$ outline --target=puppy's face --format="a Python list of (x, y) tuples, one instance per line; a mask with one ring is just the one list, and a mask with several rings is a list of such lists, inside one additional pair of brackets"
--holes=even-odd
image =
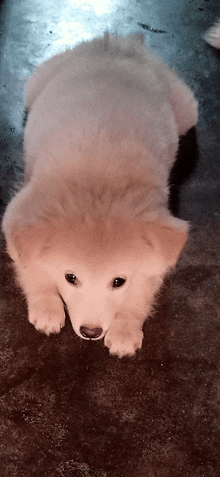
[(56, 232), (43, 251), (40, 259), (41, 265), (57, 286), (60, 294), (66, 304), (73, 328), (78, 335), (86, 339), (99, 339), (104, 336), (113, 320), (121, 317), (130, 315), (143, 318), (146, 311), (146, 303), (152, 283), (153, 277), (163, 275), (164, 265), (163, 259), (159, 256), (150, 240), (141, 237), (140, 231), (130, 225), (124, 227), (116, 224), (107, 226), (100, 223), (90, 227), (83, 226), (73, 229), (60, 230)]

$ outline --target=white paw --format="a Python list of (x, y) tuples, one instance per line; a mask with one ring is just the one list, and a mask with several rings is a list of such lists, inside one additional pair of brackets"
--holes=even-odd
[(143, 332), (139, 328), (135, 329), (134, 328), (130, 329), (126, 329), (120, 328), (120, 330), (112, 326), (107, 332), (104, 340), (104, 344), (109, 348), (110, 354), (115, 354), (119, 357), (126, 356), (133, 356), (137, 349), (141, 348), (143, 339)]
[(50, 309), (37, 309), (30, 312), (29, 313), (29, 322), (33, 324), (37, 330), (42, 332), (48, 335), (52, 333), (59, 333), (62, 327), (64, 326), (65, 322), (65, 316), (64, 309), (60, 310)]

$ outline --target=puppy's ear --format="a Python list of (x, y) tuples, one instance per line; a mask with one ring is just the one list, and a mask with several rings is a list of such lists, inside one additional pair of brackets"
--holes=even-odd
[(29, 203), (28, 196), (24, 202), (23, 191), (20, 192), (12, 199), (7, 208), (3, 218), (2, 229), (5, 236), (7, 247), (7, 252), (14, 262), (19, 260), (27, 263), (27, 262), (33, 253), (39, 251), (42, 246), (48, 232), (47, 228), (44, 223), (39, 223), (34, 217), (34, 212), (31, 213), (31, 208), (28, 208)]
[(27, 238), (27, 234), (25, 230), (17, 221), (13, 221), (13, 223), (8, 223), (8, 221), (4, 219), (2, 229), (3, 227), (3, 232), (5, 236), (7, 248), (7, 252), (13, 261), (17, 262), (20, 258), (23, 253), (23, 251), (25, 247), (25, 243)]
[(144, 235), (150, 242), (155, 250), (161, 257), (168, 267), (172, 267), (176, 264), (180, 254), (187, 240), (189, 225), (188, 223), (184, 221), (170, 216), (164, 220), (158, 223), (150, 222), (146, 224), (144, 228), (145, 230)]
[(129, 35), (129, 38), (133, 39), (133, 41), (137, 43), (142, 45), (144, 42), (144, 34), (140, 33), (138, 34), (133, 34)]
[(22, 224), (21, 221), (14, 220), (12, 223), (8, 223), (7, 224), (5, 220), (3, 226), (3, 231), (6, 239), (7, 247), (7, 252), (14, 262), (20, 261), (24, 263), (27, 263), (31, 257), (40, 252), (42, 248), (46, 241), (46, 231), (45, 227), (37, 226), (36, 224), (26, 225)]

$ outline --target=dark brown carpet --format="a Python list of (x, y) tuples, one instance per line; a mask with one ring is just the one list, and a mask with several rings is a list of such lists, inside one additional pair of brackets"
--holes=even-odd
[(2, 411), (3, 437), (2, 468), (4, 477), (56, 476), (75, 477), (149, 477), (153, 476), (164, 477), (217, 477), (219, 468), (220, 430), (220, 390), (219, 369), (220, 347), (220, 298), (219, 289), (220, 273), (219, 258), (220, 238), (218, 225), (199, 225), (194, 227), (176, 272), (167, 279), (159, 296), (155, 314), (144, 326), (145, 338), (142, 350), (137, 353), (136, 357), (119, 359), (110, 355), (102, 342), (87, 342), (76, 337), (68, 320), (60, 335), (47, 337), (37, 332), (27, 321), (26, 304), (15, 284), (8, 260), (3, 251), (1, 266), (1, 302), (2, 370), (3, 377), (1, 407)]

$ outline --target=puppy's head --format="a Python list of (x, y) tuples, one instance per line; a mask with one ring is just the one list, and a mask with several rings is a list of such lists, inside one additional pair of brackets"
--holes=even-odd
[(37, 259), (43, 268), (55, 281), (60, 294), (66, 304), (72, 325), (76, 333), (85, 339), (99, 339), (104, 336), (114, 319), (120, 318), (126, 320), (134, 317), (144, 319), (149, 311), (152, 299), (160, 284), (164, 275), (170, 267), (174, 266), (186, 240), (187, 234), (187, 228), (184, 222), (177, 222), (174, 218), (175, 223), (162, 225), (151, 223), (135, 223), (127, 224), (120, 221), (112, 221), (107, 223), (100, 221), (83, 224), (80, 220), (73, 225), (55, 229), (52, 236), (47, 239)]

